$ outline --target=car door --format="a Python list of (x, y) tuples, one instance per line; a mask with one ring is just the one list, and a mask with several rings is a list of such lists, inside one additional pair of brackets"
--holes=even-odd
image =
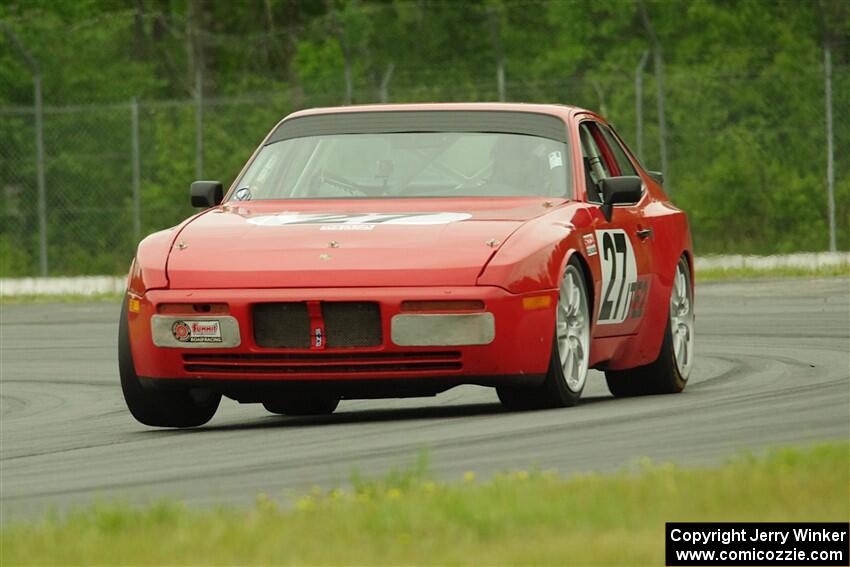
[[(601, 278), (595, 294), (594, 336), (601, 337), (627, 335), (635, 333), (644, 317), (644, 309), (653, 273), (652, 234), (643, 211), (649, 198), (645, 190), (637, 203), (614, 205), (610, 221), (606, 219), (598, 206), (590, 207), (593, 246), (587, 247), (592, 237), (585, 235), (586, 253), (592, 262), (597, 255), (600, 268)], [(610, 132), (605, 131), (606, 126), (592, 119), (581, 121), (579, 126), (585, 172), (585, 199), (591, 205), (602, 205), (597, 185), (603, 178), (624, 175), (637, 175), (635, 168)]]

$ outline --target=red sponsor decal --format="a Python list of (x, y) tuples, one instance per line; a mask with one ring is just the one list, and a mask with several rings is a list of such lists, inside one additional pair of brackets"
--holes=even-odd
[(591, 233), (583, 235), (583, 240), (586, 251), (588, 256), (592, 256), (597, 254), (597, 248), (596, 241), (594, 235)]
[(174, 337), (179, 341), (183, 342), (187, 342), (189, 338), (191, 333), (190, 328), (184, 321), (176, 321), (172, 326), (172, 332)]

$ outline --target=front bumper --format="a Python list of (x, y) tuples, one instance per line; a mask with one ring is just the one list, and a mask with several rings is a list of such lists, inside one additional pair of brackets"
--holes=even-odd
[[(545, 375), (549, 363), (554, 325), (554, 306), (557, 301), (557, 289), (518, 296), (496, 287), (423, 287), (414, 288), (238, 289), (206, 290), (150, 290), (134, 304), (128, 315), (131, 345), (137, 376), (148, 378), (181, 381), (250, 381), (303, 383), (327, 381), (384, 380), (445, 378), (457, 383), (483, 383), (482, 378), (530, 378)], [(309, 349), (260, 347), (254, 337), (253, 306), (259, 302), (313, 302), (355, 301), (378, 303), (381, 315), (382, 343), (376, 346), (364, 347)], [(479, 300), (484, 302), (484, 313), (474, 315), (481, 321), (490, 317), (493, 330), (492, 336), (479, 335), (477, 344), (452, 344), (452, 331), (442, 328), (447, 339), (431, 346), (410, 346), (400, 336), (411, 337), (411, 321), (401, 309), (402, 301), (430, 301), (435, 300)], [(232, 324), (237, 326), (239, 341), (234, 347), (219, 344), (156, 346), (168, 343), (153, 337), (152, 322), (160, 305), (174, 303), (227, 304), (227, 311), (220, 318), (232, 318)], [(539, 301), (523, 302), (524, 298), (550, 295), (549, 307), (542, 307)], [(406, 326), (392, 325), (394, 316)], [(442, 332), (436, 324), (433, 333)]]

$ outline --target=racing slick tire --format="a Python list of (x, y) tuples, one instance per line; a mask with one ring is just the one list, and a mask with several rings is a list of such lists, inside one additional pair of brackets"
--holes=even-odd
[(208, 422), (214, 415), (220, 402), (221, 395), (206, 390), (196, 389), (157, 390), (143, 387), (136, 374), (130, 346), (127, 311), (127, 300), (125, 296), (121, 311), (118, 336), (118, 356), (120, 379), (124, 398), (130, 412), (137, 421), (149, 426), (182, 428), (199, 426)]
[(497, 388), (497, 394), (504, 407), (510, 410), (523, 410), (574, 406), (578, 403), (586, 381), (589, 358), (591, 317), (587, 286), (583, 273), (578, 261), (574, 258), (568, 264), (561, 282), (556, 310), (556, 322), (548, 371), (543, 383), (536, 387), (502, 386)]
[(275, 414), (293, 416), (329, 415), (333, 413), (340, 402), (340, 398), (315, 396), (298, 396), (264, 401), (263, 405), (267, 411)]
[(608, 389), (616, 397), (628, 397), (644, 395), (679, 393), (685, 388), (693, 360), (693, 336), (694, 330), (693, 289), (691, 285), (690, 271), (687, 259), (683, 256), (677, 265), (670, 303), (668, 319), (660, 352), (658, 358), (650, 364), (632, 369), (605, 372)]

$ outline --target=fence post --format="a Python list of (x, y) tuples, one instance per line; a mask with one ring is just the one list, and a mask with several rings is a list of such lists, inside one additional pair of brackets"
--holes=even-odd
[(131, 101), (131, 142), (132, 184), (133, 227), (134, 240), (138, 242), (141, 238), (140, 199), (140, 155), (139, 132), (139, 105), (138, 100), (135, 96)]
[(828, 41), (824, 41), (825, 95), (825, 111), (827, 146), (827, 189), (828, 205), (829, 227), (829, 250), (833, 252), (836, 251), (836, 231), (834, 185), (834, 157), (833, 134), (832, 91), (832, 78), (831, 49)]
[(665, 183), (665, 189), (668, 194), (672, 194), (672, 185), (670, 181), (671, 176), (668, 166), (667, 139), (665, 109), (664, 86), (663, 63), (660, 45), (655, 53), (654, 59), (654, 63), (656, 78), (659, 128), (659, 139), (661, 158), (661, 165)]
[(394, 63), (390, 62), (387, 67), (381, 82), (379, 95), (381, 103), (387, 103), (389, 99), (388, 90), (388, 86), (392, 77), (394, 69)]
[(40, 275), (45, 278), (49, 272), (47, 237), (47, 215), (44, 148), (43, 135), (43, 112), (42, 89), (42, 78), (40, 73), (34, 76), (35, 120), (36, 135), (38, 206), (40, 262)]
[(203, 172), (204, 168), (203, 159), (204, 150), (203, 129), (203, 75), (200, 66), (197, 66), (195, 76), (195, 88), (196, 110), (195, 120), (196, 134), (196, 179), (200, 180), (204, 177)]
[(490, 26), (492, 45), (496, 60), (496, 73), (498, 97), (500, 102), (504, 102), (506, 98), (505, 71), (501, 37), (501, 13), (497, 11), (496, 7), (492, 4), (487, 7), (487, 13)]
[(665, 181), (665, 188), (668, 194), (672, 192), (672, 187), (670, 181), (670, 173), (668, 169), (666, 124), (665, 111), (664, 88), (663, 60), (661, 44), (648, 14), (643, 0), (638, 0), (638, 6), (645, 29), (652, 45), (654, 73), (656, 78), (658, 113), (661, 166)]
[(635, 93), (636, 115), (636, 134), (637, 154), (640, 161), (644, 162), (643, 114), (643, 74), (649, 55), (649, 50), (643, 52), (642, 56), (635, 71)]

